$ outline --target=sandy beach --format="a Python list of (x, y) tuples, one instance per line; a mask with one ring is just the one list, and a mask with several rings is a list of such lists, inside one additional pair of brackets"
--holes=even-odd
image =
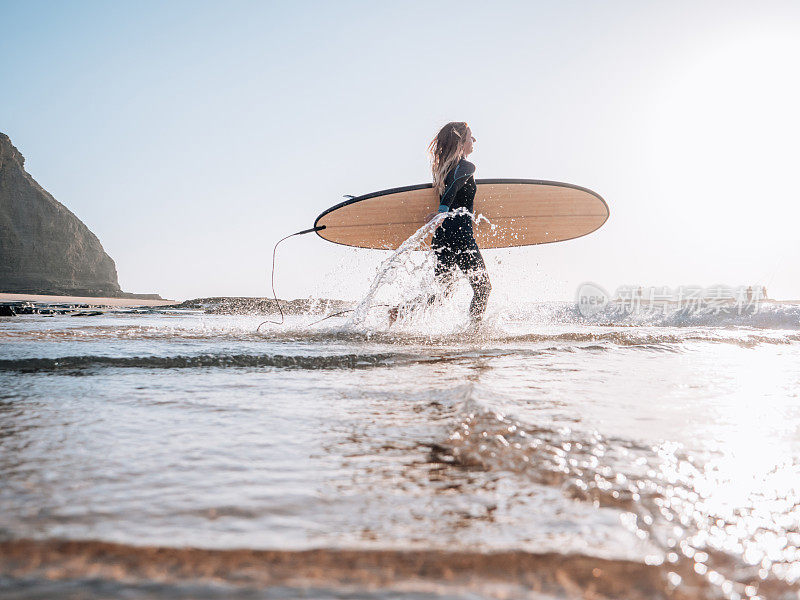
[(88, 297), (70, 296), (42, 295), (17, 294), (8, 293), (0, 293), (0, 302), (26, 302), (60, 304), (87, 304), (91, 306), (126, 307), (149, 306), (168, 306), (178, 304), (176, 300), (153, 300), (147, 299), (125, 298)]

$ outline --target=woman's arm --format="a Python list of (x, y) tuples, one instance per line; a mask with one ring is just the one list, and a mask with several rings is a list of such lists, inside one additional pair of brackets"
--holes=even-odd
[(452, 204), (458, 192), (475, 172), (475, 165), (463, 159), (455, 166), (454, 178), (453, 182), (446, 188), (441, 198), (438, 213), (449, 212)]

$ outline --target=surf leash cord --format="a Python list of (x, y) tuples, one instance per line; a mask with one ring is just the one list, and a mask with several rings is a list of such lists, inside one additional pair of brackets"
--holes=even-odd
[[(281, 316), (281, 321), (266, 320), (260, 323), (256, 329), (257, 334), (262, 326), (268, 323), (270, 324), (283, 325), (285, 320), (284, 316), (275, 288), (275, 277), (276, 253), (278, 245), (284, 241), (292, 237), (319, 231), (327, 227), (326, 226), (317, 226), (288, 235), (278, 241), (273, 248), (271, 279), (271, 286), (273, 294), (273, 298)], [(328, 315), (325, 317), (309, 324), (308, 327), (315, 325), (330, 318), (353, 312), (353, 308)], [(386, 304), (374, 305), (377, 307), (390, 307), (391, 305)]]
[(265, 320), (257, 327), (256, 332), (258, 332), (261, 326), (267, 323), (281, 325), (284, 323), (284, 314), (281, 307), (280, 302), (277, 297), (275, 289), (275, 275), (276, 253), (278, 245), (284, 241), (292, 237), (319, 231), (325, 229), (325, 225), (321, 226), (317, 226), (288, 235), (278, 241), (273, 248), (271, 280), (271, 286), (275, 303), (279, 311), (281, 319), (280, 321)]

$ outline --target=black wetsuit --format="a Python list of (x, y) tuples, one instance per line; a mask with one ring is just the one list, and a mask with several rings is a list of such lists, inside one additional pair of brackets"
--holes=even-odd
[[(436, 255), (435, 275), (447, 292), (452, 288), (456, 266), (466, 275), (473, 290), (473, 297), (469, 311), (472, 319), (480, 319), (486, 308), (491, 287), (486, 267), (473, 233), (473, 222), (470, 214), (455, 214), (447, 217), (435, 232), (432, 242), (432, 248)], [(463, 207), (471, 214), (477, 188), (473, 177), (475, 166), (463, 158), (450, 170), (445, 179), (444, 186), (445, 190), (441, 198), (439, 212), (450, 212)], [(430, 298), (428, 302), (433, 302), (435, 296)]]

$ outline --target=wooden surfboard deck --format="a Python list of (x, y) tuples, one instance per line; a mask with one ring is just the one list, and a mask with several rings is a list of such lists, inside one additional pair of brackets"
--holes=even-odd
[[(570, 184), (548, 181), (516, 179), (478, 179), (474, 206), (475, 215), (482, 215), (490, 222), (482, 221), (474, 227), (477, 244), (482, 248), (500, 248), (557, 242), (576, 238), (589, 234), (603, 225), (609, 216), (609, 209), (603, 198), (591, 190)], [(336, 243), (363, 248), (395, 249), (426, 223), (426, 217), (438, 210), (439, 200), (430, 183), (386, 190), (357, 197), (334, 206), (323, 212), (315, 221), (315, 227), (325, 227), (316, 231), (322, 238)]]

